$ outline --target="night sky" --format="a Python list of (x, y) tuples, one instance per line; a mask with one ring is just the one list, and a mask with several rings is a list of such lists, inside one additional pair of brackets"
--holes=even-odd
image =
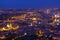
[(60, 8), (60, 0), (0, 0), (0, 8)]

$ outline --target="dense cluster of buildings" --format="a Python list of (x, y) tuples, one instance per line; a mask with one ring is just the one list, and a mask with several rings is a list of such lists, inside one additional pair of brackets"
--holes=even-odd
[[(0, 39), (6, 39), (6, 40), (9, 39), (8, 37), (6, 37), (7, 34), (9, 36), (11, 34), (11, 38), (10, 38), (11, 40), (14, 40), (14, 39), (16, 40), (53, 40), (54, 39), (54, 40), (59, 40), (60, 39), (60, 9), (59, 8), (50, 8), (50, 9), (0, 9), (0, 34), (1, 36), (0, 36)], [(18, 37), (15, 39), (15, 37), (14, 38), (12, 38), (13, 35), (16, 35)], [(9, 33), (11, 33), (9, 34)], [(50, 35), (48, 36), (48, 35)], [(51, 36), (49, 37), (49, 36)], [(35, 35), (36, 35), (36, 36)], [(12, 39), (11, 38), (12, 38)]]

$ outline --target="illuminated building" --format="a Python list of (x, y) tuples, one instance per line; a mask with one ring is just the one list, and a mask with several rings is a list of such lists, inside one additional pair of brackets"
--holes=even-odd
[(40, 29), (37, 33), (38, 37), (43, 36), (43, 33)]
[(0, 31), (5, 31), (16, 30), (20, 27), (19, 26), (13, 27), (12, 24), (7, 24), (6, 27), (0, 28)]
[(51, 11), (51, 9), (46, 9), (44, 12), (47, 14), (49, 14)]

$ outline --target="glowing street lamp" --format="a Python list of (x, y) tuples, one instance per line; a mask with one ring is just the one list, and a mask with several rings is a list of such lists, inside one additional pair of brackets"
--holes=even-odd
[(24, 35), (27, 35), (27, 33), (24, 33)]

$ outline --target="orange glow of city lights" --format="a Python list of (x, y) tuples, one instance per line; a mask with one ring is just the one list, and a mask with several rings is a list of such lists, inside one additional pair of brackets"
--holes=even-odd
[(12, 29), (12, 24), (7, 24), (7, 28)]
[(6, 30), (3, 26), (2, 30)]
[(20, 27), (19, 26), (13, 27), (12, 24), (7, 24), (7, 29), (6, 27), (0, 28), (0, 31), (7, 31), (12, 30), (16, 30)]
[(0, 39), (5, 39), (6, 38), (3, 34), (1, 37), (0, 35)]
[(12, 26), (12, 24), (7, 24), (7, 28), (11, 30), (15, 30), (19, 28), (19, 26), (15, 27)]
[(33, 21), (36, 21), (38, 19), (36, 18), (32, 18)]
[(37, 34), (38, 36), (38, 37), (43, 35), (43, 33), (40, 29), (40, 32), (39, 30)]

